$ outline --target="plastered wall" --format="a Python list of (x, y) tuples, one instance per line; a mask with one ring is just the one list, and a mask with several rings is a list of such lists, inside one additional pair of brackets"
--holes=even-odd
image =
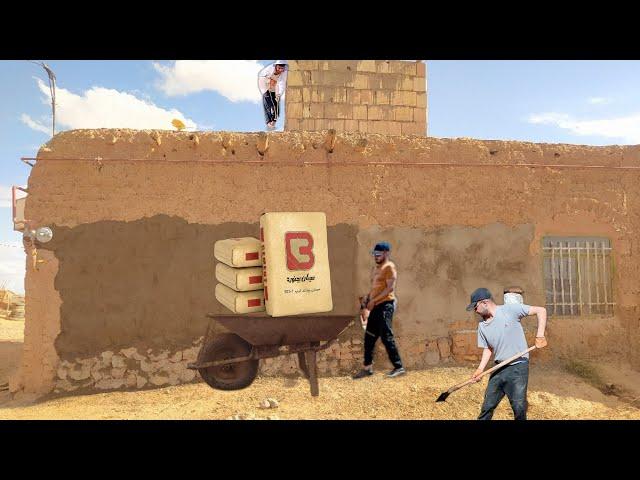
[[(320, 132), (288, 132), (265, 135), (218, 132), (197, 133), (119, 130), (78, 130), (58, 134), (41, 149), (28, 181), (27, 219), (53, 228), (54, 240), (38, 248), (39, 268), (27, 264), (25, 348), (20, 371), (9, 388), (39, 393), (80, 389), (144, 388), (195, 380), (185, 366), (193, 361), (208, 324), (206, 313), (224, 311), (214, 298), (213, 244), (217, 239), (258, 234), (257, 221), (263, 211), (324, 211), (327, 216), (335, 312), (356, 314), (355, 298), (368, 289), (371, 245), (380, 239), (390, 241), (399, 273), (398, 286), (399, 308), (393, 323), (406, 365), (414, 369), (446, 362), (476, 361), (480, 352), (475, 343), (476, 318), (464, 310), (473, 288), (487, 286), (500, 298), (503, 286), (522, 285), (528, 304), (544, 305), (541, 240), (544, 235), (598, 235), (610, 238), (613, 246), (615, 315), (550, 318), (548, 328), (549, 348), (538, 353), (536, 361), (551, 361), (568, 356), (626, 359), (639, 367), (640, 315), (638, 309), (638, 175), (639, 147), (591, 147), (459, 139), (455, 140), (341, 133), (332, 140)], [(358, 324), (343, 334), (338, 344), (319, 356), (322, 375), (355, 369), (362, 359), (362, 330)], [(296, 359), (292, 356), (262, 362), (262, 374), (296, 374)], [(536, 317), (524, 319), (527, 335), (533, 336)], [(382, 366), (388, 362), (381, 347), (375, 360)]]

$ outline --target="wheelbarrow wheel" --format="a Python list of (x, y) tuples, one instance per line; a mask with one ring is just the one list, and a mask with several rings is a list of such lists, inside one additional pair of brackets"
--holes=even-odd
[[(256, 358), (240, 362), (197, 369), (199, 374), (208, 385), (214, 388), (224, 390), (235, 390), (245, 388), (253, 382), (257, 374), (259, 362)], [(251, 351), (251, 345), (236, 334), (220, 334), (205, 346), (200, 358), (200, 362), (210, 362), (248, 356)]]

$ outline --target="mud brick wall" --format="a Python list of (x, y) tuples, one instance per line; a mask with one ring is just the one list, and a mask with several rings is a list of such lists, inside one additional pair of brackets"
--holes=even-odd
[[(185, 365), (194, 359), (208, 324), (206, 313), (225, 311), (214, 297), (213, 244), (217, 239), (258, 234), (258, 218), (265, 211), (324, 211), (327, 217), (335, 312), (356, 315), (355, 297), (368, 289), (372, 245), (383, 238), (393, 244), (392, 258), (398, 267), (398, 309), (393, 325), (404, 361), (409, 368), (478, 360), (475, 316), (465, 310), (471, 291), (479, 286), (489, 287), (500, 301), (502, 288), (515, 284), (524, 288), (527, 304), (545, 305), (541, 239), (548, 235), (605, 236), (612, 241), (614, 314), (549, 318), (549, 347), (537, 353), (531, 361), (551, 361), (568, 357), (625, 360), (640, 368), (640, 198), (639, 181), (640, 146), (595, 147), (352, 133), (338, 133), (328, 148), (329, 133), (311, 132), (250, 133), (107, 130), (63, 131), (41, 148), (28, 182), (26, 218), (53, 228), (54, 240), (38, 248), (38, 270), (27, 264), (25, 345), (20, 371), (10, 384), (11, 391), (38, 392), (152, 387), (198, 380)], [(358, 324), (344, 333), (339, 343), (319, 355), (322, 376), (353, 370), (361, 363), (363, 331)], [(261, 362), (263, 375), (299, 375), (295, 355)], [(389, 366), (381, 344), (376, 352), (376, 369)], [(535, 332), (535, 316), (522, 320), (530, 340)]]
[(295, 60), (290, 62), (285, 107), (285, 130), (300, 131), (319, 131), (333, 129), (339, 132), (355, 132), (394, 135), (427, 135), (427, 94), (426, 65), (423, 61), (370, 60), (349, 61), (343, 60)]

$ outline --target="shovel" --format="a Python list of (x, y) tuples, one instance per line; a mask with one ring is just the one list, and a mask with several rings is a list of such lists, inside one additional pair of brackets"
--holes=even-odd
[[(481, 378), (481, 377), (490, 373), (498, 369), (512, 361), (520, 357), (526, 353), (530, 352), (536, 348), (534, 345), (526, 350), (515, 355), (507, 359), (495, 366), (481, 373), (477, 378)], [(452, 387), (445, 392), (441, 393), (435, 402), (440, 402), (445, 401), (450, 394), (459, 389), (471, 383), (475, 383), (475, 379), (470, 379), (463, 382)]]

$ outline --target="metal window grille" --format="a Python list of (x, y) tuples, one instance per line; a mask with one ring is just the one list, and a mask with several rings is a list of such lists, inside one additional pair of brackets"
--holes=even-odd
[(546, 306), (550, 315), (588, 315), (593, 314), (612, 315), (614, 307), (612, 284), (612, 261), (610, 240), (604, 238), (590, 237), (545, 237), (543, 241), (545, 290), (546, 294)]

